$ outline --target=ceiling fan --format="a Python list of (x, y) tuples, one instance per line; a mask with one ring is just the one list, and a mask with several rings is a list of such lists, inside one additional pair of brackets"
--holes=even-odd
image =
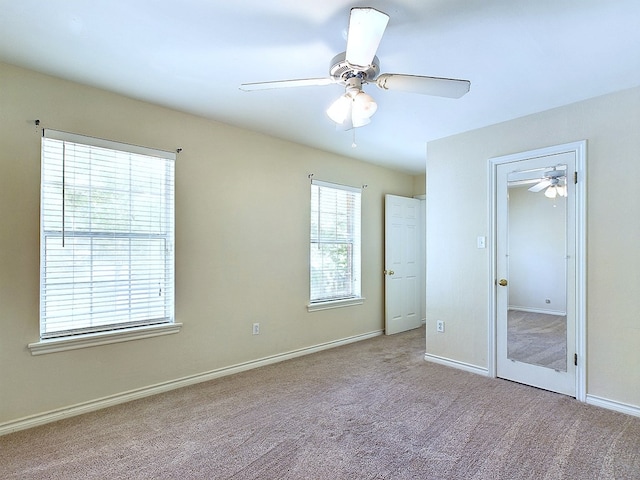
[(368, 124), (372, 115), (377, 111), (377, 105), (374, 99), (363, 91), (363, 85), (374, 83), (383, 90), (396, 90), (419, 94), (453, 98), (460, 98), (470, 90), (470, 82), (466, 80), (389, 73), (379, 74), (380, 70), (379, 62), (376, 52), (389, 20), (388, 15), (373, 8), (353, 7), (350, 12), (346, 51), (335, 56), (330, 63), (329, 77), (249, 83), (241, 84), (240, 89), (245, 91), (306, 86), (322, 86), (336, 83), (345, 86), (345, 94), (336, 100), (327, 110), (327, 114), (340, 128), (347, 130)]
[(537, 183), (528, 189), (530, 191), (536, 193), (541, 191), (546, 188), (544, 195), (549, 198), (554, 198), (557, 196), (567, 197), (566, 176), (564, 170), (558, 170), (554, 169), (544, 173), (544, 177)]

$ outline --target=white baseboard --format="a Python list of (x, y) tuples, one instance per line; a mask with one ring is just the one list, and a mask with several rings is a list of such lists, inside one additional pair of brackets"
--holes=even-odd
[(586, 394), (586, 403), (592, 405), (623, 413), (637, 417), (640, 417), (640, 407), (615, 401), (592, 395)]
[(353, 336), (262, 358), (174, 380), (117, 394), (35, 415), (0, 424), (0, 436), (17, 431), (34, 427), (120, 404), (134, 400), (230, 375), (329, 349), (372, 338), (382, 335), (383, 329), (371, 332)]
[[(592, 395), (586, 394), (586, 403), (592, 405), (622, 413), (637, 417), (640, 417), (640, 407), (633, 405), (615, 401)], [(474, 365), (430, 354), (425, 354), (424, 360), (467, 371), (473, 373), (488, 376), (488, 370)]]
[(458, 361), (439, 356), (426, 353), (424, 357), (426, 361), (430, 361), (431, 362), (466, 371), (471, 373), (478, 374), (484, 376), (488, 376), (488, 369), (474, 365), (463, 362)]

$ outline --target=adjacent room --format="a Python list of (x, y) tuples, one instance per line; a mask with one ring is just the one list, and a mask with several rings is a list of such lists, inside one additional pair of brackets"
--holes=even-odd
[(640, 474), (640, 199), (637, 187), (640, 171), (640, 6), (633, 0), (485, 1), (260, 2), (53, 0), (0, 0), (0, 459), (1, 478), (480, 478), (637, 478)]

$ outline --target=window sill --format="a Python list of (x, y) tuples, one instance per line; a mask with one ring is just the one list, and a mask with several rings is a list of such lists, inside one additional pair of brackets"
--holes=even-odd
[(182, 323), (166, 324), (132, 328), (130, 329), (96, 333), (63, 338), (43, 340), (38, 342), (27, 344), (30, 350), (32, 355), (39, 355), (71, 350), (95, 346), (128, 341), (170, 334), (178, 333), (181, 329)]
[(308, 312), (312, 312), (324, 310), (344, 307), (363, 304), (365, 299), (364, 297), (355, 297), (357, 298), (352, 298), (332, 301), (320, 302), (308, 304), (307, 307)]

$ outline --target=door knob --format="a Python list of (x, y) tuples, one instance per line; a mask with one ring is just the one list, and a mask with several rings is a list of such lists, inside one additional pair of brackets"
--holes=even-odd
[(384, 274), (387, 275), (394, 275), (395, 272), (392, 270), (384, 270)]
[(506, 286), (508, 285), (508, 281), (505, 279), (500, 279), (498, 283), (501, 286)]

